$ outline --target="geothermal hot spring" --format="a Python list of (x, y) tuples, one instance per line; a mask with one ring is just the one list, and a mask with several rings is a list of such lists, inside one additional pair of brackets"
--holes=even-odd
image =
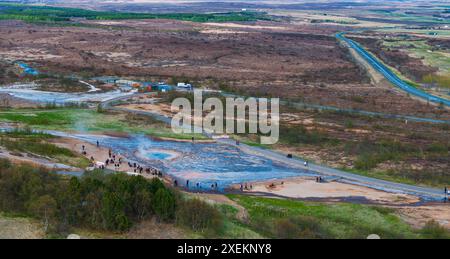
[[(132, 135), (127, 138), (112, 137), (101, 135), (75, 134), (53, 131), (48, 131), (48, 133), (58, 136), (73, 138), (88, 142), (95, 145), (98, 139), (102, 146), (112, 149), (114, 153), (122, 155), (131, 161), (136, 162), (144, 166), (151, 166), (161, 169), (173, 178), (178, 180), (179, 184), (183, 186), (187, 179), (192, 187), (199, 183), (201, 189), (208, 189), (213, 184), (217, 183), (220, 191), (231, 185), (242, 183), (301, 176), (315, 176), (313, 173), (298, 169), (291, 168), (282, 164), (263, 157), (248, 154), (235, 147), (224, 144), (210, 143), (206, 144), (169, 141), (159, 141), (140, 135)], [(22, 89), (0, 88), (0, 92), (4, 92), (23, 99), (44, 103), (53, 103), (103, 101), (130, 94), (117, 91), (105, 93), (62, 93), (46, 92), (29, 89)], [(66, 171), (66, 175), (75, 175)]]
[(114, 152), (124, 156), (133, 162), (136, 162), (144, 166), (153, 166), (162, 170), (173, 178), (178, 180), (180, 185), (184, 185), (187, 179), (190, 181), (190, 186), (195, 186), (198, 182), (202, 188), (207, 189), (216, 182), (221, 190), (231, 185), (242, 183), (301, 176), (316, 176), (312, 173), (298, 169), (291, 168), (280, 163), (258, 156), (247, 154), (236, 147), (230, 145), (214, 143), (197, 143), (155, 140), (142, 135), (133, 135), (127, 138), (113, 137), (101, 135), (77, 134), (69, 134), (61, 132), (49, 131), (53, 135), (73, 138), (88, 142), (95, 145), (97, 139), (103, 147), (111, 148)]

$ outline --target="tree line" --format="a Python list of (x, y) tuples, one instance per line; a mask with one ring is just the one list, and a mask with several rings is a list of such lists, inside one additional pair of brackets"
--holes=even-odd
[(64, 234), (70, 233), (72, 227), (112, 231), (127, 231), (135, 224), (141, 221), (155, 217), (160, 221), (178, 224), (200, 232), (213, 230), (219, 232), (223, 220), (221, 215), (215, 207), (198, 200), (187, 199), (177, 191), (166, 186), (158, 179), (148, 180), (140, 176), (136, 177), (123, 174), (107, 174), (101, 171), (87, 172), (80, 178), (75, 177), (69, 178), (58, 175), (43, 168), (38, 168), (28, 165), (13, 165), (7, 160), (1, 159), (0, 164), (0, 211), (28, 216), (40, 219), (46, 231), (51, 233)]
[(89, 20), (113, 20), (136, 19), (171, 19), (196, 22), (212, 22), (245, 21), (272, 20), (273, 18), (265, 13), (255, 12), (238, 12), (216, 13), (167, 13), (163, 14), (141, 13), (119, 12), (97, 11), (75, 8), (43, 6), (38, 6), (19, 4), (10, 4), (0, 3), (0, 19), (12, 19), (23, 20), (29, 22), (64, 22), (69, 21), (73, 18), (81, 18)]

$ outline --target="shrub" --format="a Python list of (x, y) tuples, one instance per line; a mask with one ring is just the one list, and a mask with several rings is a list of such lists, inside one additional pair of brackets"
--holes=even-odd
[(327, 142), (331, 142), (328, 136), (323, 132), (316, 130), (309, 131), (305, 127), (301, 126), (294, 126), (290, 127), (282, 126), (280, 130), (281, 134), (280, 135), (283, 142), (293, 144), (323, 144)]
[(345, 123), (345, 127), (349, 129), (354, 128), (354, 124), (352, 120), (346, 120)]
[(181, 225), (186, 226), (195, 231), (205, 232), (206, 231), (211, 231), (216, 233), (220, 231), (223, 225), (223, 218), (219, 211), (215, 208), (207, 203), (197, 199), (182, 201), (177, 211), (176, 216), (177, 223)]
[(310, 217), (302, 216), (293, 217), (280, 219), (276, 220), (273, 225), (273, 232), (276, 238), (287, 239), (301, 239), (305, 238), (308, 239), (325, 238), (328, 236), (325, 230), (322, 229), (320, 223), (317, 219)]
[(421, 231), (422, 235), (426, 238), (433, 239), (450, 239), (450, 233), (447, 229), (443, 227), (438, 223), (436, 221), (432, 220), (433, 221), (430, 221), (423, 227)]
[(153, 200), (153, 209), (156, 215), (160, 220), (164, 221), (168, 221), (173, 220), (175, 215), (176, 203), (175, 196), (170, 190), (166, 189), (159, 189), (156, 193)]

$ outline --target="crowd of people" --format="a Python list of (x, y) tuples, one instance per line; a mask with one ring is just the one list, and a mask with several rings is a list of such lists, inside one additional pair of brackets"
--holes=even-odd
[[(95, 156), (90, 156), (91, 166), (93, 168), (104, 170), (110, 168), (116, 171), (126, 171), (128, 170), (122, 169), (122, 165), (125, 163), (125, 159), (118, 153), (113, 152), (113, 150), (109, 148), (108, 153), (108, 157), (104, 163), (100, 162), (96, 162)], [(146, 167), (142, 166), (135, 162), (127, 161), (128, 168), (126, 169), (130, 170), (136, 174), (145, 175), (143, 174), (159, 177), (163, 177), (163, 172), (160, 170), (153, 167), (146, 166)], [(81, 149), (83, 155), (88, 156), (86, 146), (82, 144), (82, 151)], [(98, 140), (96, 143), (97, 148), (100, 148), (100, 143)]]
[(203, 191), (217, 191), (219, 190), (219, 186), (217, 182), (213, 183), (214, 184), (204, 186), (202, 183), (198, 182), (193, 185), (190, 181), (191, 180), (186, 180), (185, 185), (186, 186), (180, 186), (179, 181), (176, 179), (174, 179), (173, 183), (174, 187), (184, 187), (188, 190)]
[(240, 189), (242, 193), (244, 190), (251, 190), (253, 189), (253, 185), (251, 184), (243, 183), (245, 184), (240, 184)]

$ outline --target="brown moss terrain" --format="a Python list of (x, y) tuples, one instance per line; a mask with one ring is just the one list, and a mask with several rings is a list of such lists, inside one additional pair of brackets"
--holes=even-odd
[[(191, 81), (197, 86), (201, 86), (255, 96), (270, 96), (302, 102), (348, 108), (392, 113), (420, 115), (425, 117), (440, 114), (445, 118), (447, 114), (437, 108), (417, 101), (394, 89), (388, 84), (377, 84), (374, 88), (364, 69), (356, 64), (347, 49), (339, 45), (333, 35), (344, 28), (331, 25), (295, 24), (284, 22), (213, 23), (203, 24), (169, 20), (128, 20), (124, 21), (86, 21), (85, 27), (61, 27), (29, 24), (13, 21), (0, 21), (0, 56), (1, 64), (7, 64), (17, 60), (23, 60), (39, 70), (55, 76), (64, 75), (94, 76), (115, 75), (151, 80), (166, 80), (170, 83), (181, 81)], [(86, 87), (76, 82), (65, 82), (51, 79), (42, 79), (41, 89), (55, 91), (81, 91)], [(12, 79), (7, 75), (5, 80), (16, 81), (21, 79), (14, 75)]]
[(23, 59), (35, 64), (40, 70), (54, 73), (73, 74), (107, 75), (181, 77), (203, 80), (210, 79), (217, 82), (223, 81), (228, 84), (237, 83), (247, 86), (263, 85), (267, 82), (279, 82), (296, 86), (323, 83), (358, 84), (366, 81), (363, 72), (347, 58), (345, 49), (341, 49), (332, 35), (333, 29), (314, 29), (275, 24), (253, 24), (236, 28), (232, 26), (224, 28), (214, 24), (206, 25), (184, 22), (151, 20), (153, 21), (95, 22), (89, 28), (79, 27), (74, 28), (37, 26), (8, 21), (0, 23), (0, 31), (3, 35), (0, 41), (0, 57), (16, 60)]

